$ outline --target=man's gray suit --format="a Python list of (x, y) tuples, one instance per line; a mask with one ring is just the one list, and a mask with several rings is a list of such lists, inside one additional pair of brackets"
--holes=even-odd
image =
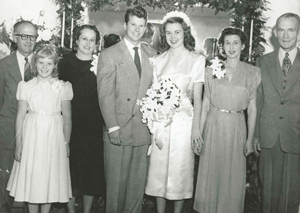
[[(8, 181), (14, 158), (15, 140), (15, 122), (17, 111), (17, 101), (16, 97), (17, 85), (22, 79), (18, 63), (16, 52), (0, 60), (0, 204), (3, 205), (6, 203), (11, 203), (6, 199), (13, 199), (10, 197), (8, 197), (8, 193), (6, 190), (6, 185)], [(5, 208), (11, 208), (10, 206)]]
[[(150, 143), (150, 134), (146, 125), (141, 123), (141, 114), (139, 106), (137, 104), (137, 100), (141, 100), (152, 83), (152, 69), (150, 66), (149, 58), (154, 56), (156, 52), (145, 45), (141, 44), (141, 52), (142, 70), (140, 79), (136, 66), (124, 40), (103, 51), (99, 57), (97, 78), (99, 102), (101, 111), (105, 122), (104, 144), (105, 152), (104, 154), (107, 198), (106, 213), (116, 213), (129, 212), (127, 213), (141, 212), (148, 162), (147, 155), (147, 150)], [(123, 144), (118, 146), (111, 144), (109, 138), (107, 130), (114, 126), (119, 126)]]
[(257, 107), (258, 111), (255, 137), (259, 138), (261, 150), (260, 157), (260, 174), (263, 185), (263, 212), (277, 211), (281, 213), (286, 212), (291, 213), (298, 212), (299, 204), (299, 181), (300, 125), (300, 51), (298, 48), (296, 57), (289, 71), (287, 77), (283, 74), (278, 57), (278, 50), (258, 58), (257, 62), (257, 66), (261, 68), (262, 81), (258, 93)]

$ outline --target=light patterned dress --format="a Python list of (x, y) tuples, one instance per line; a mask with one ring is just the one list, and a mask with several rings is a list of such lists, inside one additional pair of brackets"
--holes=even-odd
[(61, 112), (61, 102), (65, 100), (71, 100), (73, 97), (72, 85), (68, 82), (60, 82), (56, 79), (54, 83), (44, 82), (37, 83), (37, 77), (27, 82), (21, 81), (18, 86), (17, 93), (17, 100), (25, 100), (28, 104), (28, 112), (24, 120), (22, 130), (16, 134), (22, 134), (22, 153), (20, 162), (14, 161), (13, 167), (7, 188), (11, 196), (15, 198), (15, 201), (34, 203), (68, 202), (72, 197), (70, 176), (69, 161), (67, 154), (63, 131), (63, 118)]

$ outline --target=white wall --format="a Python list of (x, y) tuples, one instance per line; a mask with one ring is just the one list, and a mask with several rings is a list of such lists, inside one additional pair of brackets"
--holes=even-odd
[[(292, 12), (297, 14), (300, 15), (300, 0), (269, 0), (270, 3), (267, 5), (269, 9), (269, 10), (264, 12), (264, 15), (267, 19), (266, 27), (269, 28), (265, 32), (265, 39), (267, 40), (267, 44), (265, 46), (266, 50), (265, 53), (268, 53), (272, 51), (277, 47), (276, 44), (273, 39), (275, 39), (273, 34), (272, 36), (272, 30), (274, 27), (276, 23), (277, 18), (281, 15), (288, 12)], [(299, 42), (300, 42), (300, 38), (298, 38), (298, 46), (300, 45)]]

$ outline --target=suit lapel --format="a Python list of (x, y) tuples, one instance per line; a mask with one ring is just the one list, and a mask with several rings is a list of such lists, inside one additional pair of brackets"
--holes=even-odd
[(278, 75), (278, 70), (282, 70), (281, 69), (278, 57), (278, 51), (274, 51), (270, 56), (268, 59), (267, 64), (268, 69), (267, 69), (270, 75), (274, 85), (278, 93), (282, 96), (282, 90), (281, 86), (282, 82), (280, 82)]
[(296, 57), (295, 59), (290, 70), (289, 71), (288, 75), (287, 76), (288, 79), (285, 92), (289, 90), (299, 79), (300, 75), (300, 70), (299, 72), (300, 66), (300, 51), (298, 48)]
[(124, 41), (121, 41), (119, 46), (120, 52), (121, 53), (123, 53), (122, 58), (120, 61), (120, 66), (122, 67), (121, 71), (125, 73), (130, 83), (129, 83), (133, 93), (136, 93), (139, 86), (140, 82), (137, 69), (132, 58), (128, 49)]
[(16, 57), (16, 52), (15, 52), (11, 55), (10, 60), (7, 61), (8, 69), (8, 71), (10, 74), (15, 80), (15, 81), (19, 82), (23, 79), (22, 78), (20, 70), (18, 63), (17, 56)]
[[(137, 99), (140, 100), (145, 96), (145, 92), (149, 87), (152, 81), (153, 74), (151, 66), (150, 67), (149, 55), (147, 55), (142, 45), (141, 47), (142, 65), (141, 77), (140, 81), (139, 88), (137, 96)], [(139, 105), (135, 105), (133, 112), (139, 109)]]

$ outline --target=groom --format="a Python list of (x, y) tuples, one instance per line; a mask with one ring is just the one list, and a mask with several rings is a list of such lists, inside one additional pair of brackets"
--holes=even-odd
[(126, 11), (124, 27), (125, 29), (125, 38), (115, 45), (102, 52), (99, 58), (97, 80), (99, 104), (105, 122), (104, 145), (104, 156), (107, 198), (106, 205), (106, 213), (140, 213), (142, 209), (142, 205), (148, 165), (147, 151), (150, 143), (150, 134), (146, 125), (141, 123), (141, 113), (137, 104), (137, 100), (141, 100), (150, 86), (152, 81), (152, 70), (150, 66), (149, 58), (155, 55), (156, 51), (140, 43), (141, 37), (143, 36), (147, 22), (147, 13), (144, 8), (137, 6)]

